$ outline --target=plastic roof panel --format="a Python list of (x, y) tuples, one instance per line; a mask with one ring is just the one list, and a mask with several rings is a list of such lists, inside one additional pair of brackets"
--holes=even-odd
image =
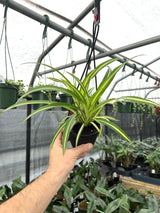
[[(112, 49), (117, 48), (153, 37), (159, 35), (159, 28), (160, 18), (159, 14), (160, 8), (160, 4), (159, 0), (142, 0), (136, 1), (132, 0), (128, 1), (126, 0), (120, 1), (122, 0), (109, 1), (101, 0), (101, 15), (100, 30), (98, 38), (101, 41)], [(32, 65), (24, 65), (23, 63), (34, 61), (35, 63), (43, 50), (42, 43), (42, 34), (44, 26), (21, 14), (9, 9), (8, 12), (8, 39), (14, 66), (16, 70), (16, 79), (20, 77), (28, 83), (33, 72), (34, 66)], [(46, 11), (50, 10), (63, 16), (70, 20), (74, 20), (92, 1), (88, 0), (84, 1), (78, 0), (67, 0), (69, 1), (61, 0), (57, 1), (45, 0), (31, 0), (35, 3), (47, 9), (47, 10), (34, 6), (29, 0), (17, 0), (15, 1), (42, 15), (48, 14), (50, 19), (60, 25), (66, 28), (69, 24), (69, 23)], [(76, 61), (84, 58), (88, 47), (76, 41), (72, 40), (72, 52), (67, 50), (69, 37), (65, 37), (50, 53), (52, 64), (55, 67), (68, 63), (72, 60)], [(146, 64), (159, 56), (159, 41), (153, 44), (120, 53), (130, 58), (136, 56), (135, 60), (143, 64)], [(93, 13), (91, 12), (80, 22), (80, 26), (82, 27), (90, 33), (92, 33)], [(60, 33), (48, 28), (48, 44), (55, 40)], [(160, 60), (148, 66), (154, 71), (154, 75), (159, 75), (159, 70)], [(74, 28), (74, 32), (86, 39), (90, 39), (90, 36), (76, 28)], [(0, 29), (2, 28), (4, 7), (0, 4)], [(0, 62), (0, 66), (4, 68), (4, 56), (0, 55), (1, 59)], [(97, 45), (109, 50), (98, 42), (97, 42)], [(50, 63), (46, 56), (45, 62)], [(97, 62), (105, 60), (105, 57)], [(0, 47), (2, 49), (3, 42)], [(1, 75), (5, 75), (4, 71)]]

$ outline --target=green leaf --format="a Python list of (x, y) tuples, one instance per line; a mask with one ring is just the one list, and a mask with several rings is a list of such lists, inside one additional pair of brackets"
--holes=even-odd
[(90, 107), (94, 106), (98, 101), (108, 87), (112, 81), (116, 74), (124, 65), (125, 64), (122, 64), (120, 65), (114, 69), (110, 75), (109, 76), (107, 80), (106, 79), (102, 80), (102, 81), (98, 87), (97, 91), (92, 95), (90, 102)]
[(129, 212), (130, 204), (129, 206), (128, 196), (125, 194), (123, 194), (120, 205), (120, 209), (119, 213), (128, 213)]
[(85, 100), (82, 96), (82, 100), (79, 95), (78, 97), (76, 92), (75, 94), (74, 91), (61, 87), (57, 86), (48, 85), (44, 85), (42, 86), (38, 86), (34, 88), (30, 89), (23, 95), (18, 99), (18, 102), (24, 98), (24, 97), (28, 96), (28, 95), (38, 91), (43, 91), (41, 90), (48, 91), (59, 91), (66, 94), (81, 100), (83, 102), (85, 102)]
[(66, 199), (68, 207), (69, 207), (70, 210), (71, 207), (72, 197), (72, 193), (71, 189), (67, 186), (65, 184), (64, 198)]
[(157, 213), (151, 209), (142, 209), (137, 213)]
[(21, 177), (19, 177), (15, 178), (12, 182), (13, 182), (12, 185), (12, 190), (14, 194), (15, 194), (22, 190), (26, 185), (21, 179)]
[(93, 192), (92, 194), (92, 192), (87, 190), (86, 192), (85, 190), (85, 194), (88, 200), (91, 201), (96, 200), (96, 196), (95, 196)]
[(83, 84), (88, 91), (90, 80), (96, 76), (101, 69), (102, 69), (113, 62), (119, 59), (117, 58), (113, 59), (111, 59), (104, 62), (99, 65), (87, 75), (83, 81)]
[[(81, 92), (80, 90), (81, 94), (85, 95), (83, 94), (85, 94), (88, 99), (89, 97), (88, 93), (85, 87), (82, 82), (81, 82), (79, 78), (77, 78), (74, 74), (67, 72), (69, 74), (77, 81), (81, 88)], [(82, 91), (83, 91), (83, 92), (82, 93)]]
[(6, 188), (4, 187), (0, 189), (0, 197), (2, 198), (6, 193)]
[(54, 135), (52, 139), (50, 147), (52, 148), (53, 145), (57, 137), (65, 126), (66, 124), (65, 120), (62, 124), (61, 122), (61, 126), (60, 124)]
[(94, 212), (93, 211), (96, 207), (96, 202), (97, 201), (93, 200), (92, 201), (88, 203), (87, 212), (88, 213)]
[(66, 148), (69, 136), (70, 133), (72, 129), (76, 122), (75, 117), (76, 119), (76, 115), (72, 114), (74, 115), (72, 115), (64, 122), (66, 123), (64, 128), (62, 140), (63, 149), (63, 153), (65, 153)]
[(80, 189), (80, 184), (81, 182), (78, 180), (79, 181), (75, 181), (77, 182), (73, 185), (72, 192), (74, 198), (79, 192), (81, 188)]
[(82, 132), (84, 128), (84, 124), (82, 124), (78, 132), (76, 139), (76, 143), (75, 143), (77, 147), (79, 139)]
[(114, 194), (113, 194), (107, 190), (101, 187), (97, 186), (96, 186), (95, 190), (104, 195), (105, 195), (113, 200), (116, 198)]
[[(96, 187), (105, 188), (107, 182), (107, 178), (105, 177), (100, 177), (102, 178), (98, 179), (96, 186)], [(96, 189), (96, 188), (95, 187), (95, 189)]]
[(91, 177), (92, 176), (97, 179), (98, 179), (98, 175), (99, 175), (98, 171), (98, 167), (95, 162), (89, 164), (89, 169), (91, 173)]
[(88, 116), (92, 116), (94, 112), (95, 113), (97, 110), (102, 109), (102, 107), (111, 102), (115, 101), (116, 99), (113, 98), (113, 99), (106, 100), (98, 104), (98, 105), (91, 109), (89, 109), (89, 113)]
[(70, 210), (67, 209), (67, 207), (61, 206), (53, 205), (53, 211), (57, 213), (63, 213), (61, 212), (66, 213), (70, 213)]
[(105, 211), (105, 213), (111, 213), (118, 209), (120, 205), (121, 199), (119, 198), (109, 203)]
[(104, 81), (108, 79), (112, 72), (111, 68), (109, 67), (103, 79)]
[(103, 208), (101, 209), (106, 209), (106, 202), (103, 202), (105, 201), (100, 198), (97, 198), (96, 202), (96, 206), (101, 206)]
[(115, 200), (108, 204), (107, 208), (105, 212), (106, 213), (111, 213), (115, 211), (115, 210), (119, 208), (120, 209), (119, 212), (122, 213), (124, 212), (125, 213), (129, 212), (129, 207), (130, 207), (128, 202), (128, 198), (126, 194), (123, 194), (122, 198), (119, 198)]
[(123, 100), (128, 101), (135, 102), (133, 103), (145, 104), (153, 106), (160, 106), (160, 104), (154, 102), (147, 99), (135, 96), (124, 96), (117, 99), (118, 100), (123, 101)]
[(80, 184), (80, 188), (84, 191), (89, 191), (89, 188), (83, 184)]
[(131, 141), (124, 131), (119, 127), (115, 124), (110, 121), (100, 118), (97, 117), (95, 120), (96, 121), (99, 123), (104, 124), (116, 132), (122, 137), (129, 142), (131, 142)]
[(48, 104), (51, 102), (48, 100), (34, 100), (30, 101), (25, 101), (17, 103), (16, 103), (1, 111), (0, 112), (1, 113), (6, 111), (10, 109), (12, 109), (19, 106), (31, 104), (42, 104), (40, 103), (44, 104)]
[(155, 196), (151, 195), (153, 196), (149, 196), (148, 201), (148, 207), (154, 211), (156, 212), (154, 213), (159, 213), (159, 207), (157, 199), (156, 200)]
[(40, 112), (55, 108), (56, 107), (63, 107), (73, 112), (74, 113), (76, 113), (75, 110), (72, 109), (74, 109), (78, 110), (78, 108), (74, 105), (66, 103), (60, 102), (50, 102), (50, 104), (43, 106), (34, 111), (26, 118), (25, 118), (24, 122), (25, 121), (34, 115)]

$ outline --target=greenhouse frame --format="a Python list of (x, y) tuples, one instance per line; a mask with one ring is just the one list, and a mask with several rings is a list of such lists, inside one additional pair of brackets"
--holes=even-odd
[[(159, 93), (160, 83), (159, 67), (160, 63), (159, 48), (160, 37), (158, 28), (160, 5), (158, 0), (121, 1), (89, 0), (84, 1), (62, 0), (56, 2), (49, 0), (0, 0), (0, 64), (1, 68), (0, 81), (0, 205), (5, 202), (42, 176), (46, 173), (49, 163), (49, 153), (57, 135), (64, 129), (62, 142), (63, 154), (74, 147), (78, 142), (86, 140), (81, 134), (87, 135), (87, 143), (95, 137), (93, 148), (84, 157), (77, 160), (65, 183), (61, 187), (53, 196), (45, 212), (90, 212), (118, 212), (122, 213), (131, 212), (141, 213), (146, 212), (158, 213), (160, 208), (160, 97)], [(87, 125), (91, 128), (91, 137), (85, 132)]]

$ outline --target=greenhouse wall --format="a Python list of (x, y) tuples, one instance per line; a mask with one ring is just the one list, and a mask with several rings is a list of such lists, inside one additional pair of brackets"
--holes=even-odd
[[(11, 180), (20, 175), (24, 181), (25, 179), (26, 157), (26, 122), (22, 122), (26, 117), (26, 109), (12, 109), (0, 115), (0, 157), (0, 185), (11, 183)], [(50, 111), (46, 111), (36, 115), (31, 118), (31, 145), (30, 160), (31, 158), (30, 170), (31, 180), (35, 178), (39, 175), (46, 170), (48, 164), (49, 150), (49, 146), (54, 133), (58, 126), (59, 121), (63, 118), (64, 112), (58, 110), (54, 112)]]
[[(160, 136), (160, 115), (147, 114), (135, 113), (125, 113), (115, 112), (113, 106), (114, 105), (106, 105), (105, 108), (105, 113), (108, 115), (115, 117), (118, 121), (114, 122), (119, 126), (120, 126), (131, 139), (132, 140), (141, 140), (141, 141), (147, 138), (159, 138)], [(106, 127), (105, 130), (105, 134), (109, 135), (110, 137), (111, 133), (115, 138), (119, 138), (121, 137), (110, 129)]]

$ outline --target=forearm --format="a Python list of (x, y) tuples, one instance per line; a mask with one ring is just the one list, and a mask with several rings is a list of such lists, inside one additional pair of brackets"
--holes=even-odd
[(40, 177), (32, 183), (30, 184), (26, 187), (20, 192), (16, 195), (4, 203), (0, 206), (0, 212), (3, 213), (43, 213), (47, 207), (53, 197), (64, 182), (65, 180), (65, 176), (59, 174), (55, 174), (48, 172), (46, 172)]

